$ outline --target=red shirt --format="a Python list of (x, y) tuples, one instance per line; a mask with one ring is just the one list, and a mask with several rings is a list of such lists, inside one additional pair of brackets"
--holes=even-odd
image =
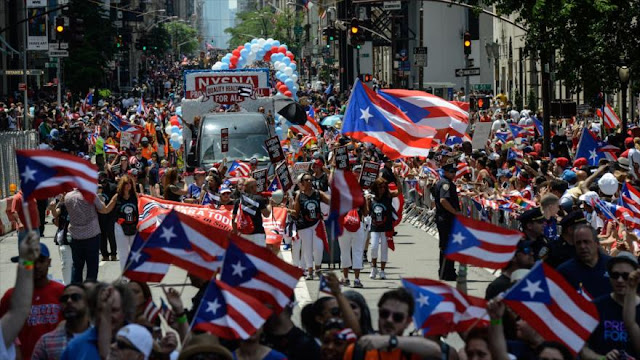
[[(23, 195), (20, 190), (18, 193), (14, 195), (12, 204), (11, 211), (18, 214), (21, 224), (18, 228), (18, 230), (23, 230), (26, 225), (26, 222), (24, 216), (23, 203)], [(37, 200), (33, 199), (28, 202), (29, 206), (29, 210), (32, 229), (38, 229), (40, 225), (39, 222), (39, 214), (36, 201)]]
[[(59, 302), (59, 297), (63, 294), (64, 286), (60, 283), (53, 281), (49, 281), (47, 285), (41, 288), (34, 288), (32, 300), (31, 312), (25, 324), (19, 334), (18, 338), (21, 344), (22, 359), (31, 359), (33, 350), (37, 342), (42, 335), (55, 329), (59, 323), (63, 320), (61, 312), (61, 306)], [(9, 310), (13, 287), (5, 292), (0, 302), (0, 317)]]

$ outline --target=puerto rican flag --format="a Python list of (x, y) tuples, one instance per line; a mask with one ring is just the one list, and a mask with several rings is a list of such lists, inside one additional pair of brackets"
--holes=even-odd
[(83, 115), (90, 111), (92, 105), (93, 97), (93, 92), (89, 92), (86, 96), (84, 100), (82, 102), (81, 109), (82, 115)]
[(462, 263), (495, 269), (501, 269), (505, 267), (514, 256), (517, 248), (517, 244), (523, 236), (521, 232), (500, 227), (484, 222), (475, 220), (461, 216), (455, 216), (449, 238), (449, 244), (445, 252), (446, 258)]
[(235, 289), (221, 281), (213, 279), (209, 283), (193, 321), (193, 329), (208, 332), (225, 339), (233, 340), (240, 339), (246, 339), (257, 332), (262, 326), (272, 312), (259, 301), (239, 290)]
[(611, 220), (615, 219), (619, 220), (630, 228), (640, 229), (640, 213), (634, 211), (639, 209), (639, 204), (626, 195), (622, 194), (621, 198), (624, 206), (615, 204), (599, 199), (595, 201), (595, 209), (599, 212), (603, 214), (606, 218)]
[(339, 169), (336, 169), (331, 180), (331, 191), (330, 208), (328, 222), (336, 235), (342, 234), (342, 229), (343, 219), (350, 210), (362, 207), (365, 202), (362, 190), (358, 180), (352, 172)]
[(306, 135), (300, 140), (299, 149), (303, 149), (309, 145), (314, 144), (312, 143), (316, 142), (316, 138), (312, 135)]
[(397, 159), (395, 164), (400, 165), (394, 168), (394, 169), (399, 176), (404, 178), (405, 177), (409, 174), (410, 170), (409, 166), (408, 165), (405, 161), (401, 159)]
[(578, 354), (591, 334), (599, 324), (599, 315), (596, 306), (576, 291), (561, 275), (548, 265), (543, 262), (538, 262), (525, 277), (515, 284), (504, 296), (503, 301), (525, 321), (540, 334), (545, 334), (545, 339), (564, 343), (574, 355)]
[(230, 166), (227, 172), (228, 176), (237, 177), (247, 177), (251, 174), (251, 169), (250, 165), (244, 162), (240, 161), (234, 160)]
[(524, 162), (524, 158), (523, 151), (515, 148), (509, 148), (507, 152), (507, 160), (514, 160), (519, 166), (523, 166)]
[(454, 178), (454, 181), (460, 179), (466, 175), (471, 173), (471, 169), (468, 165), (468, 164), (464, 162), (460, 162), (457, 166), (457, 170), (456, 174)]
[(604, 124), (607, 129), (613, 129), (620, 125), (621, 122), (619, 118), (610, 104), (606, 103), (604, 107), (604, 114), (603, 118)]
[(618, 205), (623, 206), (631, 211), (635, 214), (640, 215), (640, 191), (635, 188), (634, 186), (627, 182), (625, 182), (622, 187), (620, 192), (621, 196), (618, 200)]
[(511, 131), (496, 131), (495, 136), (497, 139), (503, 143), (505, 143), (513, 139), (513, 135), (512, 135)]
[(489, 318), (486, 311), (487, 300), (467, 295), (444, 283), (435, 280), (416, 278), (403, 278), (402, 285), (414, 296), (415, 308), (413, 317), (416, 328), (423, 329), (425, 336), (438, 335), (445, 335), (451, 332), (466, 332), (473, 326), (486, 327), (489, 323)]
[(603, 141), (599, 141), (593, 133), (586, 128), (584, 128), (575, 155), (575, 159), (583, 157), (588, 159), (590, 165), (594, 166), (597, 165), (600, 159), (606, 159), (610, 161), (618, 160), (615, 154), (617, 147), (610, 146), (610, 145)]
[(299, 280), (302, 275), (302, 270), (287, 263), (265, 247), (262, 247), (242, 238), (232, 235), (224, 256), (220, 280), (234, 288), (270, 305), (279, 312), (290, 303), (290, 299)]
[(146, 305), (142, 315), (149, 323), (154, 324), (160, 313), (161, 309), (161, 308), (157, 307), (151, 298), (149, 298)]
[(306, 136), (309, 135), (317, 138), (318, 137), (322, 136), (322, 130), (320, 126), (315, 119), (311, 116), (307, 114), (307, 122), (303, 125), (290, 125), (289, 128), (296, 134), (300, 133)]
[(362, 84), (359, 80), (356, 80), (349, 101), (343, 121), (342, 133), (359, 141), (371, 143), (392, 159), (410, 156), (424, 156), (430, 148), (434, 146), (433, 138), (437, 134), (433, 127), (425, 126), (415, 123), (402, 111), (389, 101)]
[(105, 144), (104, 147), (104, 152), (107, 154), (117, 154), (119, 153), (118, 148), (114, 145), (109, 144)]
[(166, 274), (169, 270), (169, 265), (163, 262), (158, 262), (152, 261), (151, 256), (143, 249), (145, 241), (142, 237), (142, 233), (138, 233), (134, 239), (127, 260), (125, 270), (123, 275), (131, 280), (143, 282), (161, 282)]
[(172, 210), (139, 250), (143, 250), (150, 255), (152, 261), (176, 265), (204, 279), (210, 279), (221, 266), (221, 262), (227, 243), (228, 232), (219, 229), (205, 222), (185, 214)]
[(279, 181), (278, 177), (276, 175), (271, 182), (271, 183), (267, 189), (267, 191), (272, 192), (276, 191), (282, 188)]
[(141, 97), (139, 101), (139, 103), (136, 109), (136, 113), (139, 115), (143, 115), (142, 114), (146, 115), (146, 108), (145, 106), (143, 97)]
[(110, 116), (109, 123), (120, 132), (130, 132), (137, 135), (142, 135), (144, 132), (144, 128), (140, 126), (129, 123), (130, 122), (123, 121), (121, 117), (109, 111)]
[(530, 137), (535, 136), (535, 125), (526, 125), (508, 124), (514, 138), (526, 138)]
[(435, 169), (429, 166), (425, 165), (422, 168), (423, 173), (429, 177), (433, 177), (438, 180), (441, 178), (439, 172)]
[(431, 127), (437, 130), (436, 138), (443, 142), (447, 139), (447, 135), (462, 136), (465, 134), (468, 125), (469, 113), (457, 104), (445, 100), (437, 96), (424, 92), (415, 90), (393, 89), (386, 89), (379, 92), (380, 95), (397, 107), (409, 117), (411, 121), (417, 124)]
[(50, 150), (16, 150), (16, 157), (19, 173), (21, 188), (25, 199), (46, 199), (76, 188), (81, 192), (86, 201), (93, 203), (97, 192), (98, 170), (95, 165), (79, 157), (62, 152)]
[(325, 276), (323, 276), (320, 272), (319, 279), (319, 292), (322, 292), (330, 295), (334, 295), (333, 294), (326, 280)]

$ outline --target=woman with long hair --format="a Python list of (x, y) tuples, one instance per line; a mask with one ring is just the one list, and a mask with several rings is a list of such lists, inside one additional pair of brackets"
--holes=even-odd
[[(398, 192), (389, 190), (386, 180), (382, 177), (378, 177), (371, 186), (372, 196), (368, 196), (368, 207), (371, 218), (371, 260), (372, 270), (370, 274), (370, 279), (375, 279), (379, 275), (379, 279), (386, 279), (385, 268), (388, 257), (388, 248), (387, 237), (393, 235), (393, 217), (394, 209), (392, 203), (392, 199), (398, 196)], [(380, 249), (380, 272), (378, 273), (377, 267), (378, 249)]]
[(137, 227), (139, 214), (138, 209), (138, 198), (134, 181), (129, 175), (123, 175), (119, 180), (116, 191), (118, 195), (116, 206), (116, 223), (114, 226), (115, 238), (120, 262), (121, 270), (124, 270), (129, 252), (137, 231)]
[(178, 187), (179, 177), (177, 168), (173, 167), (166, 171), (163, 181), (163, 189), (164, 199), (177, 202), (181, 202), (181, 196), (187, 195), (186, 184), (183, 188)]

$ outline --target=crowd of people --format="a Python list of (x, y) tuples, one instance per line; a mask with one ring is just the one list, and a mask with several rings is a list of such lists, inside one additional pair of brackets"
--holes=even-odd
[[(405, 358), (516, 359), (568, 360), (577, 357), (562, 343), (554, 342), (505, 306), (500, 296), (521, 279), (538, 260), (555, 268), (575, 289), (594, 302), (600, 315), (599, 324), (578, 356), (582, 359), (628, 359), (640, 357), (640, 310), (638, 257), (640, 253), (634, 195), (640, 176), (640, 137), (606, 130), (595, 120), (553, 120), (552, 153), (545, 157), (540, 136), (514, 134), (509, 125), (533, 126), (538, 119), (530, 110), (516, 111), (499, 105), (493, 110), (471, 115), (470, 137), (480, 122), (493, 121), (487, 143), (476, 149), (466, 138), (453, 136), (424, 156), (392, 160), (374, 146), (340, 134), (340, 123), (322, 127), (322, 134), (301, 145), (303, 134), (290, 131), (281, 138), (292, 174), (296, 163), (310, 163), (294, 180), (294, 188), (279, 201), (258, 190), (256, 179), (229, 171), (230, 163), (220, 162), (207, 169), (187, 167), (183, 142), (176, 149), (165, 129), (175, 120), (198, 136), (198, 120), (185, 122), (177, 111), (182, 93), (177, 68), (164, 64), (130, 94), (119, 98), (39, 107), (33, 118), (42, 140), (39, 148), (62, 151), (94, 161), (99, 170), (97, 199), (89, 203), (77, 189), (50, 200), (31, 201), (26, 216), (20, 192), (11, 206), (18, 226), (17, 284), (0, 299), (0, 359), (265, 359), (392, 360)], [(189, 328), (210, 280), (189, 274), (191, 285), (199, 290), (189, 308), (176, 289), (164, 288), (163, 308), (156, 306), (147, 282), (119, 280), (109, 283), (98, 281), (99, 261), (118, 261), (124, 272), (143, 209), (139, 208), (140, 195), (229, 211), (232, 232), (273, 251), (292, 251), (292, 264), (303, 270), (306, 282), (322, 278), (331, 293), (302, 307), (300, 325), (293, 322), (295, 298), (282, 311), (274, 313), (258, 331), (245, 340), (230, 341)], [(377, 279), (385, 279), (396, 227), (404, 209), (393, 206), (401, 196), (407, 208), (422, 206), (435, 210), (441, 255), (439, 273), (423, 276), (448, 281), (458, 280), (455, 264), (444, 257), (455, 215), (469, 215), (461, 200), (468, 199), (485, 221), (517, 224), (524, 235), (513, 257), (486, 290), (488, 324), (460, 334), (465, 346), (455, 349), (439, 336), (420, 336), (411, 325), (418, 310), (412, 293), (402, 287), (385, 292), (377, 302), (377, 327), (372, 322), (372, 307), (359, 292)], [(318, 228), (324, 226), (331, 200), (331, 179), (336, 167), (335, 148), (346, 147), (350, 170), (358, 178), (366, 161), (380, 164), (378, 176), (363, 194), (366, 202), (343, 217), (343, 233), (338, 237), (340, 274), (321, 272), (325, 244)], [(320, 90), (301, 90), (301, 98), (318, 122), (327, 116), (345, 114), (349, 93)], [(57, 229), (54, 240), (60, 254), (63, 283), (49, 279), (50, 249), (40, 241), (48, 211)], [(611, 160), (577, 156), (578, 141), (584, 132), (619, 149), (610, 149)], [(287, 221), (282, 243), (268, 243), (264, 221), (278, 208), (285, 209)], [(137, 138), (124, 137), (123, 124), (139, 126)], [(258, 168), (258, 159), (243, 159), (252, 171)], [(366, 263), (369, 280), (360, 279)]]

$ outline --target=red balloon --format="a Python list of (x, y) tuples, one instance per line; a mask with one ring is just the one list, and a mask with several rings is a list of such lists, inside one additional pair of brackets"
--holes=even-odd
[(294, 59), (294, 54), (289, 51), (287, 51), (286, 55), (289, 59), (293, 61)]
[(240, 50), (236, 49), (232, 51), (232, 54), (237, 57), (241, 56), (240, 55)]
[(236, 64), (235, 63), (231, 63), (230, 65), (229, 63), (229, 69), (234, 69), (236, 68)]
[(175, 126), (179, 126), (179, 123), (177, 119), (172, 119), (170, 122), (171, 125)]
[(232, 55), (230, 59), (230, 63), (234, 65), (238, 62), (239, 57), (235, 55)]
[(272, 53), (271, 52), (267, 52), (266, 54), (265, 52), (264, 60), (269, 61), (271, 60)]
[(278, 52), (284, 54), (286, 54), (287, 50), (284, 46), (280, 46), (278, 49)]
[(292, 92), (288, 90), (283, 93), (283, 94), (288, 97), (292, 97)]
[(277, 88), (283, 85), (284, 84), (280, 81), (277, 81), (276, 85), (276, 89)]

